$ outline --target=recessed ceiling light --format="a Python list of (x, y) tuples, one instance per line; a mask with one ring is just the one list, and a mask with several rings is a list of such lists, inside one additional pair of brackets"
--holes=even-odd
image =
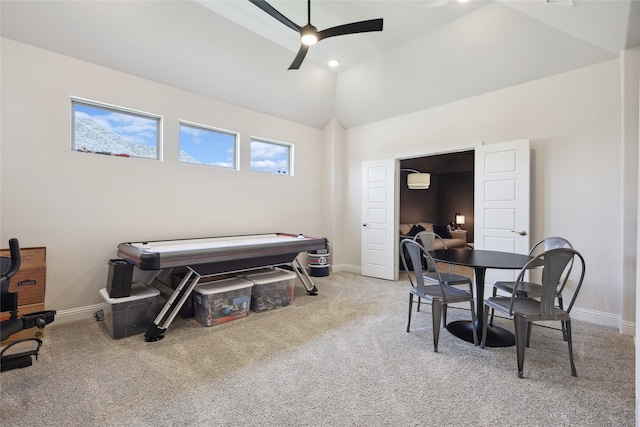
[(331, 67), (338, 67), (336, 66), (340, 65), (340, 61), (336, 59), (332, 59), (328, 61), (328, 65)]

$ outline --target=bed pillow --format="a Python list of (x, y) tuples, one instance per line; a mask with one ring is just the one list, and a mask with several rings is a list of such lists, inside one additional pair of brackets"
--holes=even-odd
[(416, 224), (415, 223), (407, 235), (410, 236), (414, 236), (420, 232), (423, 231), (425, 231), (425, 228), (420, 225)]
[(447, 226), (433, 225), (434, 232), (439, 236), (444, 239), (451, 239), (452, 237)]
[(422, 222), (418, 222), (417, 225), (424, 227), (425, 231), (430, 232), (434, 232), (432, 223)]

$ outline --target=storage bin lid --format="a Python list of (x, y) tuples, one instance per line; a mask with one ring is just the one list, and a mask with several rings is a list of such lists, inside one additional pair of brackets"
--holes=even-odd
[(249, 287), (253, 287), (253, 282), (237, 277), (235, 278), (231, 278), (199, 284), (195, 287), (194, 291), (204, 295), (216, 294), (225, 292)]
[(252, 274), (249, 274), (245, 276), (247, 280), (249, 280), (255, 284), (259, 285), (294, 279), (296, 278), (296, 274), (294, 272), (280, 269), (275, 269), (273, 270), (264, 272), (264, 271)]
[(148, 287), (142, 284), (138, 283), (134, 283), (131, 287), (131, 291), (130, 296), (126, 297), (114, 298), (110, 298), (106, 289), (107, 288), (101, 288), (99, 292), (103, 299), (110, 304), (116, 304), (129, 302), (157, 296), (160, 295), (160, 291), (157, 289), (152, 287)]

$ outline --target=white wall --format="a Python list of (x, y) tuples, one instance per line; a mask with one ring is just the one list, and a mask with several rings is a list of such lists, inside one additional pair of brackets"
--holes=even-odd
[(622, 271), (623, 297), (621, 302), (622, 316), (625, 321), (631, 321), (635, 319), (636, 305), (636, 292), (638, 228), (637, 229), (638, 215), (637, 203), (638, 195), (638, 163), (640, 102), (638, 97), (640, 92), (640, 50), (636, 49), (635, 51), (628, 50), (623, 52), (620, 58), (621, 69), (622, 119), (621, 127), (622, 131), (623, 203), (622, 219), (623, 237), (622, 243), (623, 259)]
[[(527, 138), (531, 139), (532, 157), (532, 207), (531, 242), (550, 235), (565, 236), (586, 257), (587, 275), (573, 316), (618, 327), (621, 321), (622, 275), (622, 190), (621, 92), (620, 66), (617, 59), (596, 65), (438, 107), (348, 130), (346, 153), (348, 160), (348, 202), (343, 244), (344, 262), (356, 269), (360, 263), (360, 175), (362, 161), (392, 158), (444, 147), (452, 147), (476, 141), (491, 143)], [(635, 323), (635, 317), (631, 316), (628, 322)]]
[[(9, 238), (17, 236), (22, 247), (43, 246), (47, 247), (47, 272), (46, 309), (70, 310), (103, 302), (97, 291), (106, 284), (108, 259), (115, 258), (118, 242), (256, 233), (285, 232), (324, 235), (322, 177), (325, 169), (323, 163), (323, 134), (321, 130), (286, 121), (12, 41), (2, 38), (1, 91), (1, 167), (0, 246), (6, 247)], [(162, 115), (164, 126), (164, 161), (95, 155), (70, 151), (70, 95)], [(178, 119), (187, 120), (240, 132), (240, 172), (178, 163)], [(249, 173), (249, 140), (253, 135), (295, 144), (295, 177)]]
[(340, 265), (336, 264), (336, 260), (342, 260), (341, 248), (339, 244), (334, 245), (333, 242), (339, 242), (343, 234), (343, 202), (342, 198), (344, 194), (342, 190), (344, 186), (345, 172), (344, 168), (346, 163), (343, 155), (344, 139), (345, 130), (336, 119), (331, 119), (323, 129), (323, 138), (325, 150), (324, 164), (326, 165), (323, 175), (317, 178), (323, 182), (323, 188), (325, 196), (323, 199), (325, 204), (323, 211), (324, 222), (327, 233), (324, 237), (328, 238), (330, 245), (330, 256), (329, 260), (332, 270), (337, 270), (343, 267)]

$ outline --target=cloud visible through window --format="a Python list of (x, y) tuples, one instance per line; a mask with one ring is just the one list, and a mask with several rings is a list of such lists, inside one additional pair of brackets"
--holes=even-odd
[(251, 144), (251, 170), (253, 171), (284, 175), (290, 175), (290, 154), (291, 146), (252, 139)]

